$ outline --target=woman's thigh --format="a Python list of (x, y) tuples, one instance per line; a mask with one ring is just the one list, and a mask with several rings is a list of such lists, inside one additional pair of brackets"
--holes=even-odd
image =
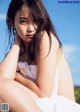
[(22, 85), (15, 81), (5, 78), (0, 78), (0, 98), (3, 103), (9, 103), (11, 112), (13, 112), (12, 110), (14, 110), (14, 112), (16, 112), (20, 111), (18, 112), (41, 112), (41, 111), (36, 104), (34, 99), (38, 98), (39, 97), (27, 88), (26, 90), (26, 87)]

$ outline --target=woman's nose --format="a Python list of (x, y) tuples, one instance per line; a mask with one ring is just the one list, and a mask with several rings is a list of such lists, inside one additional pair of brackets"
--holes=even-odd
[(33, 25), (29, 25), (27, 29), (28, 32), (33, 32), (34, 30), (34, 29)]

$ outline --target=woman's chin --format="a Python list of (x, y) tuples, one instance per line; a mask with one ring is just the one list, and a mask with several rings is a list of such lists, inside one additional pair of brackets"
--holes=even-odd
[(29, 38), (30, 39), (24, 40), (26, 43), (29, 43), (33, 40)]

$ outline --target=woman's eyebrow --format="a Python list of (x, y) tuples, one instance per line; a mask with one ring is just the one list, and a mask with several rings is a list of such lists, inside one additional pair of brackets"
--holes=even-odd
[(21, 19), (26, 19), (28, 18), (23, 16), (21, 17), (19, 18)]

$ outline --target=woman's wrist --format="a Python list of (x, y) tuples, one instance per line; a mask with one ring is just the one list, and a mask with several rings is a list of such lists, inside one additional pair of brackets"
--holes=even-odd
[(16, 51), (20, 52), (20, 45), (16, 43), (13, 44), (13, 49), (18, 50)]

